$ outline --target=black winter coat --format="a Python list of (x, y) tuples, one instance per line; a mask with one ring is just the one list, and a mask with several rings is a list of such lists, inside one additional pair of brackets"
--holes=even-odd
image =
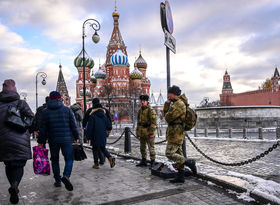
[(35, 131), (39, 131), (39, 128), (42, 121), (42, 114), (43, 110), (47, 108), (47, 104), (46, 103), (42, 105), (43, 106), (38, 107), (36, 111), (34, 120), (32, 126), (32, 130)]
[[(30, 140), (30, 135), (28, 131), (24, 133), (20, 133), (6, 126), (4, 121), (7, 113), (8, 106), (12, 106), (16, 107), (20, 99), (19, 93), (12, 91), (4, 91), (0, 93), (0, 161), (27, 160), (32, 158)], [(25, 101), (21, 101), (19, 109), (20, 109), (21, 114), (27, 117), (34, 117), (34, 115), (27, 103)]]
[(38, 143), (43, 144), (45, 144), (47, 139), (50, 144), (60, 143), (64, 143), (73, 142), (73, 138), (75, 139), (79, 139), (79, 135), (78, 130), (76, 125), (76, 121), (73, 113), (71, 109), (63, 105), (61, 99), (54, 99), (56, 100), (51, 100), (47, 102), (47, 109), (43, 110), (42, 115), (42, 122), (39, 129)]
[[(93, 108), (89, 108), (86, 112), (83, 120), (83, 127), (86, 128), (90, 115), (91, 111), (92, 113)], [(103, 107), (103, 110), (105, 110), (105, 114), (112, 124), (112, 121), (109, 110)]]
[(110, 130), (112, 130), (112, 124), (110, 120), (107, 117), (104, 110), (102, 108), (98, 108), (93, 110), (91, 115), (90, 115), (88, 123), (86, 132), (86, 136), (88, 140), (91, 140), (91, 145), (94, 146), (102, 146), (100, 147), (106, 146), (106, 143), (109, 129)]

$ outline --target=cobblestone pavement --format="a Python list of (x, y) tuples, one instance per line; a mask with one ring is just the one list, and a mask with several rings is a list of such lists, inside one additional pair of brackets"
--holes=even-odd
[[(263, 152), (269, 148), (274, 142), (261, 141), (257, 142), (247, 141), (234, 141), (234, 138), (232, 141), (224, 140), (202, 139), (193, 139), (194, 143), (204, 152), (209, 156), (219, 161), (226, 162), (237, 162), (251, 158)], [(250, 164), (238, 167), (232, 167), (222, 166), (209, 161), (196, 151), (194, 147), (190, 143), (187, 138), (186, 141), (187, 157), (196, 159), (201, 164), (200, 168), (203, 168), (203, 165), (208, 165), (245, 174), (248, 174), (275, 181), (280, 183), (280, 147), (279, 147), (268, 155), (261, 159), (257, 161)], [(139, 143), (137, 139), (132, 136), (132, 155), (140, 157)], [(164, 158), (166, 143), (156, 145), (156, 151), (159, 159), (163, 159)], [(124, 150), (123, 146), (124, 139), (121, 139), (118, 143), (111, 146), (117, 148), (121, 151)], [(156, 136), (156, 141), (160, 141), (165, 138), (157, 138)], [(111, 137), (108, 141), (112, 141), (117, 137)]]
[[(201, 205), (222, 204), (249, 204), (249, 203), (238, 199), (233, 195), (215, 186), (211, 186), (194, 178), (188, 178), (184, 185), (175, 185), (171, 184), (167, 181), (151, 175), (149, 169), (145, 168), (136, 168), (134, 161), (128, 160), (126, 161), (121, 158), (117, 158), (117, 166), (113, 169), (109, 168), (108, 162), (98, 170), (91, 169), (93, 161), (91, 152), (87, 151), (88, 159), (81, 162), (75, 162), (71, 179), (74, 186), (74, 192), (67, 192), (64, 187), (56, 188), (52, 185), (54, 181), (52, 176), (42, 176), (33, 174), (32, 160), (29, 160), (25, 168), (25, 173), (22, 181), (20, 185), (20, 204), (71, 204), (75, 205), (82, 204), (170, 204), (197, 204)], [(4, 173), (4, 165), (0, 162), (0, 205), (8, 204), (8, 197), (7, 189), (9, 188), (7, 180)]]

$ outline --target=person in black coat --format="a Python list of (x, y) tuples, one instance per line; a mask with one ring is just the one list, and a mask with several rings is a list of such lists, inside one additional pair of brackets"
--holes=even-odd
[(49, 101), (49, 97), (48, 95), (45, 99), (45, 103), (42, 106), (38, 107), (36, 111), (34, 120), (32, 126), (33, 132), (34, 130), (34, 135), (37, 137), (39, 133), (39, 128), (42, 121), (42, 115), (43, 109), (44, 111), (47, 107), (47, 102)]
[(4, 162), (5, 166), (6, 175), (10, 184), (9, 192), (11, 196), (10, 197), (10, 202), (14, 204), (18, 203), (19, 200), (18, 195), (19, 192), (18, 187), (19, 183), (20, 183), (24, 173), (24, 167), (27, 160), (32, 159), (30, 140), (30, 134), (28, 131), (21, 133), (6, 125), (5, 120), (7, 112), (9, 106), (18, 107), (22, 116), (27, 117), (33, 119), (34, 115), (26, 102), (21, 100), (19, 95), (16, 89), (14, 80), (9, 79), (4, 81), (2, 92), (0, 92), (0, 162)]
[[(92, 103), (92, 107), (88, 109), (86, 113), (85, 114), (83, 121), (83, 127), (86, 128), (90, 115), (90, 114), (95, 107), (96, 105), (100, 104), (100, 102), (99, 98), (93, 98)], [(105, 159), (104, 155), (102, 151), (99, 151), (98, 156), (99, 154), (99, 164), (102, 165), (105, 163)], [(105, 111), (105, 113), (107, 117), (110, 121), (111, 123), (112, 121), (110, 114), (110, 113), (106, 108), (102, 107)]]
[(90, 114), (89, 120), (87, 125), (86, 134), (87, 139), (90, 140), (90, 143), (92, 147), (93, 152), (94, 162), (93, 168), (99, 169), (98, 158), (98, 152), (101, 151), (108, 159), (112, 169), (115, 165), (115, 158), (113, 158), (107, 150), (106, 147), (108, 132), (112, 131), (112, 124), (110, 120), (107, 117), (103, 108), (101, 104), (96, 104), (93, 108), (92, 112)]
[[(73, 141), (77, 142), (79, 139), (79, 135), (74, 115), (70, 108), (64, 106), (61, 97), (60, 93), (56, 91), (52, 91), (50, 94), (50, 99), (47, 104), (47, 109), (44, 110), (42, 114), (42, 121), (41, 125), (39, 129), (39, 133), (38, 140), (39, 146), (43, 146), (46, 142), (47, 138), (49, 144), (51, 156), (51, 160), (55, 181), (54, 185), (57, 187), (61, 187), (61, 182), (63, 182), (67, 190), (72, 191), (73, 187), (69, 179), (72, 171), (73, 163), (73, 154), (72, 145)], [(63, 157), (64, 155), (65, 165), (62, 179), (60, 175), (59, 160), (59, 153), (61, 149)]]
[(70, 109), (73, 111), (76, 121), (77, 127), (79, 132), (80, 140), (84, 139), (83, 138), (83, 126), (82, 128), (83, 115), (81, 107), (81, 104), (80, 103), (77, 103), (73, 104), (71, 107), (70, 105)]

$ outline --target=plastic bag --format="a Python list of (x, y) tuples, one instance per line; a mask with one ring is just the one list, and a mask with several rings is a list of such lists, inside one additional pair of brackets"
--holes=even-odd
[(48, 149), (44, 148), (40, 148), (39, 146), (34, 146), (33, 149), (33, 166), (34, 172), (35, 174), (46, 175), (50, 175), (50, 165), (48, 157)]

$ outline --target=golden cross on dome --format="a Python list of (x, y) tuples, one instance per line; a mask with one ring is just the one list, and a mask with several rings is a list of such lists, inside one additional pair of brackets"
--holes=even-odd
[(141, 50), (141, 44), (139, 44), (139, 53), (140, 55), (142, 51)]
[(119, 40), (117, 44), (118, 48), (120, 48), (120, 44)]

